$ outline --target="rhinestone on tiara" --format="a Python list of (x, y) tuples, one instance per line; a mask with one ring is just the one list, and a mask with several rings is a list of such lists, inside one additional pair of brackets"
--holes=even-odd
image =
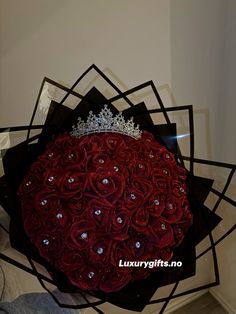
[(136, 128), (132, 118), (126, 122), (121, 112), (118, 115), (114, 116), (110, 109), (105, 104), (104, 107), (96, 117), (91, 110), (88, 116), (87, 121), (82, 120), (79, 116), (77, 124), (73, 126), (70, 135), (75, 137), (79, 137), (93, 133), (110, 132), (123, 134), (131, 137), (137, 139), (141, 137), (141, 132), (137, 124)]

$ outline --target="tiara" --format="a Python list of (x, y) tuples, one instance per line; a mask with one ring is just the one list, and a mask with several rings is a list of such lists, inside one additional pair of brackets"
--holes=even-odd
[(141, 132), (137, 124), (136, 128), (132, 118), (126, 122), (121, 112), (118, 115), (114, 116), (110, 109), (107, 108), (107, 105), (104, 105), (104, 107), (96, 117), (91, 110), (90, 111), (86, 122), (79, 117), (76, 125), (73, 125), (70, 134), (71, 136), (78, 137), (94, 133), (111, 132), (123, 134), (131, 137), (137, 139), (141, 137)]

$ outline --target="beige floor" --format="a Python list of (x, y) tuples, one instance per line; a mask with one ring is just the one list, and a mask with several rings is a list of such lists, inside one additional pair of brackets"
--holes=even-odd
[(209, 293), (204, 294), (204, 295), (192, 302), (173, 312), (171, 313), (174, 314), (200, 314), (198, 313), (205, 314), (228, 314), (228, 312), (224, 309), (221, 306)]

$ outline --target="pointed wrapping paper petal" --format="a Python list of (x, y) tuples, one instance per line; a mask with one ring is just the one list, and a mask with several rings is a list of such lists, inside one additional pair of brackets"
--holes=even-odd
[[(37, 144), (29, 145), (27, 143), (16, 146), (6, 151), (3, 159), (4, 163), (5, 177), (1, 178), (1, 204), (11, 216), (11, 230), (10, 234), (12, 246), (46, 267), (61, 290), (69, 292), (75, 291), (75, 287), (72, 286), (62, 273), (56, 271), (40, 256), (25, 233), (19, 212), (19, 203), (16, 193), (18, 187), (34, 160), (43, 152), (48, 141), (58, 134), (71, 129), (71, 125), (76, 123), (78, 115), (85, 119), (89, 111), (99, 112), (103, 104), (107, 102), (103, 95), (94, 88), (93, 88), (80, 103), (74, 111), (62, 105), (52, 102), (48, 114), (48, 116)], [(140, 311), (144, 308), (159, 287), (168, 284), (187, 278), (195, 274), (195, 245), (208, 235), (211, 230), (218, 224), (221, 218), (212, 212), (206, 207), (203, 204), (212, 186), (212, 181), (204, 178), (195, 177), (189, 173), (188, 178), (189, 200), (191, 205), (190, 208), (193, 214), (194, 222), (181, 246), (175, 249), (175, 260), (179, 260), (186, 261), (181, 268), (170, 269), (162, 269), (145, 279), (131, 283), (118, 292), (105, 294), (97, 291), (95, 295), (106, 301), (110, 302), (121, 307), (133, 310)], [(175, 125), (170, 125), (154, 126), (151, 118), (147, 111), (145, 115), (140, 119), (140, 115), (135, 116), (138, 111), (146, 110), (145, 104), (141, 104), (134, 108), (130, 108), (122, 112), (127, 119), (133, 115), (135, 122), (140, 124), (141, 129), (145, 129), (153, 133), (157, 140), (174, 152), (178, 152), (175, 134)], [(114, 107), (110, 106), (115, 114), (117, 111)]]

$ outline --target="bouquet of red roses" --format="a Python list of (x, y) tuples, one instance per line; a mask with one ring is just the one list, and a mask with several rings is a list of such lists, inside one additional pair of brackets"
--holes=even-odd
[[(159, 302), (159, 300), (150, 300), (158, 287), (182, 280), (194, 275), (196, 259), (195, 246), (213, 230), (221, 219), (205, 206), (204, 202), (212, 188), (212, 180), (195, 176), (193, 172), (194, 157), (192, 144), (190, 158), (182, 156), (178, 145), (175, 124), (171, 123), (157, 91), (153, 89), (162, 108), (155, 110), (148, 110), (144, 103), (133, 105), (124, 93), (119, 92), (119, 98), (123, 98), (131, 107), (120, 112), (112, 103), (117, 100), (117, 96), (108, 100), (95, 88), (82, 97), (74, 88), (92, 67), (114, 88), (114, 84), (94, 65), (80, 77), (70, 90), (45, 78), (40, 94), (46, 81), (67, 92), (60, 102), (51, 101), (44, 124), (39, 126), (33, 124), (40, 98), (39, 96), (28, 131), (26, 140), (5, 151), (3, 157), (5, 176), (1, 178), (1, 203), (11, 217), (10, 235), (12, 246), (26, 255), (32, 265), (32, 270), (22, 267), (36, 276), (45, 288), (45, 282), (49, 282), (65, 293), (78, 293), (84, 297), (87, 304), (65, 304), (52, 295), (61, 306), (76, 307), (95, 306), (103, 302), (108, 301), (121, 307), (140, 311), (148, 304)], [(183, 263), (181, 268), (167, 268), (121, 267), (120, 261), (144, 262), (162, 260), (166, 262), (179, 260)], [(155, 125), (150, 115), (156, 112), (162, 113), (166, 119), (166, 124)], [(80, 99), (80, 103), (73, 109), (66, 107), (65, 100), (71, 95)], [(37, 270), (35, 261), (45, 267), (51, 276), (47, 277)], [(193, 142), (193, 123), (191, 106), (186, 106), (190, 114), (190, 138)], [(90, 302), (84, 293), (103, 300), (98, 302)], [(1, 254), (1, 258), (20, 267), (21, 265)], [(29, 137), (33, 129), (40, 129), (40, 133), (35, 136)], [(187, 158), (190, 162), (190, 170), (184, 168), (184, 162)], [(163, 311), (174, 291), (164, 301)], [(212, 249), (215, 262), (214, 244)]]

